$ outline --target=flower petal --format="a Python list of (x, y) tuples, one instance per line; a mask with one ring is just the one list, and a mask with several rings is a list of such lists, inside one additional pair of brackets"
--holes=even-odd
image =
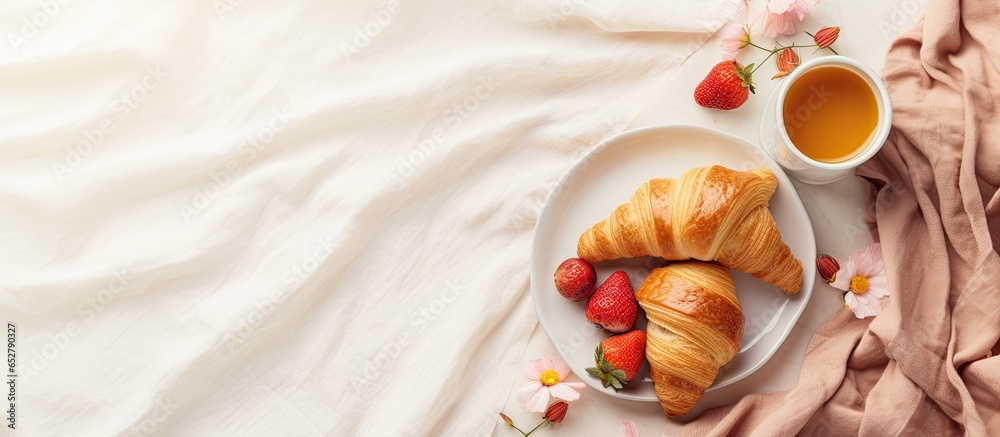
[(867, 317), (871, 317), (877, 315), (866, 306), (859, 305), (859, 306), (853, 309), (853, 310), (857, 319), (863, 319)]
[(882, 261), (874, 258), (867, 254), (862, 254), (858, 256), (856, 265), (857, 273), (868, 278), (876, 275), (882, 273), (884, 266)]
[(723, 58), (726, 60), (734, 60), (742, 44), (741, 38), (743, 38), (746, 34), (742, 25), (734, 22), (729, 25), (725, 31), (723, 38), (720, 42), (720, 47), (723, 53)]
[(796, 32), (795, 20), (801, 21), (808, 12), (808, 7), (804, 0), (769, 0), (763, 13), (764, 17), (763, 31), (773, 38), (779, 34), (786, 35), (790, 35)]
[(858, 306), (858, 301), (854, 293), (851, 292), (847, 292), (844, 297), (845, 298), (845, 302), (848, 307), (849, 308), (853, 310)]
[(580, 394), (566, 383), (560, 383), (549, 387), (550, 394), (557, 398), (565, 400), (570, 402), (578, 400), (580, 398)]
[(543, 372), (549, 370), (553, 370), (554, 368), (553, 362), (552, 358), (548, 356), (544, 356), (542, 359), (540, 367), (542, 371)]
[(552, 370), (556, 371), (559, 377), (560, 381), (564, 380), (569, 376), (570, 372), (569, 368), (562, 359), (557, 357), (552, 359), (552, 363), (553, 365)]
[(869, 285), (867, 293), (873, 295), (871, 296), (877, 299), (880, 299), (888, 294), (888, 283), (887, 279), (885, 275), (879, 275), (874, 277), (869, 278)]
[(798, 21), (802, 21), (805, 16), (808, 12), (808, 7), (804, 0), (796, 0), (792, 6), (792, 11), (798, 20)]
[(782, 14), (788, 11), (794, 1), (795, 0), (771, 0), (766, 4), (768, 11), (769, 11), (775, 14)]
[(864, 294), (871, 296), (873, 299), (878, 300), (884, 298), (888, 294), (887, 289), (878, 287), (869, 286), (868, 291)]
[(529, 412), (544, 412), (549, 402), (549, 389), (543, 387), (543, 388), (539, 390), (526, 402), (525, 407)]
[(543, 371), (540, 365), (542, 360), (525, 360), (520, 363), (519, 367), (523, 375), (528, 378), (532, 380), (537, 380)]
[(536, 394), (538, 390), (542, 390), (543, 386), (540, 381), (534, 380), (536, 381), (530, 381), (522, 386), (518, 391), (518, 398), (521, 403), (524, 404)]
[(880, 306), (877, 300), (873, 306), (867, 293), (857, 296), (858, 303), (857, 307), (853, 309), (857, 318), (863, 318), (877, 316), (880, 310)]
[(843, 290), (849, 290), (851, 280), (856, 274), (854, 259), (852, 256), (837, 272), (835, 279), (831, 284), (833, 287)]
[(777, 32), (775, 29), (774, 16), (775, 15), (768, 10), (764, 10), (762, 14), (764, 19), (762, 26), (762, 31), (767, 35), (772, 38), (777, 37)]
[(872, 271), (875, 266), (875, 260), (870, 256), (866, 253), (855, 253), (852, 257), (855, 262), (855, 268), (858, 274), (868, 277), (868, 276), (872, 275)]
[(639, 437), (639, 431), (635, 423), (631, 421), (624, 421), (620, 429), (620, 433), (621, 437)]
[(869, 269), (866, 273), (866, 277), (870, 278), (876, 276), (884, 274), (884, 261), (877, 259), (873, 259), (872, 263)]
[(864, 300), (875, 310), (876, 313), (881, 313), (882, 303), (880, 299), (881, 298), (877, 298), (870, 293), (866, 293), (860, 297)]
[(535, 381), (530, 381), (517, 390), (517, 401), (524, 405), (525, 410), (531, 411), (527, 404), (538, 395), (538, 392), (543, 391), (548, 392), (542, 384), (541, 382)]

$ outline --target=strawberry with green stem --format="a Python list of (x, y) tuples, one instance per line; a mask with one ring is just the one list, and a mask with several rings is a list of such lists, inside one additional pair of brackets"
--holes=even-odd
[(634, 330), (624, 334), (608, 337), (600, 343), (595, 350), (595, 359), (596, 367), (586, 368), (587, 372), (601, 379), (604, 387), (613, 387), (616, 391), (622, 388), (635, 377), (641, 367), (645, 352), (645, 332), (641, 330)]
[(708, 108), (730, 110), (738, 108), (748, 99), (750, 93), (755, 92), (755, 86), (752, 79), (755, 64), (752, 63), (744, 67), (737, 62), (727, 60), (719, 63), (710, 70), (709, 74), (699, 83), (694, 92), (694, 99), (698, 105)]

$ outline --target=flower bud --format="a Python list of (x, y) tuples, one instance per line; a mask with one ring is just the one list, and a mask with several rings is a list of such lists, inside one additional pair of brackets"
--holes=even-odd
[(776, 63), (778, 68), (778, 73), (771, 79), (775, 79), (786, 76), (801, 62), (798, 56), (792, 48), (784, 48), (779, 54), (776, 59)]
[(822, 278), (828, 283), (832, 283), (836, 279), (836, 274), (840, 269), (839, 263), (832, 257), (822, 253), (816, 260), (817, 268)]
[(819, 48), (828, 48), (835, 42), (839, 35), (840, 27), (828, 27), (830, 26), (819, 29), (814, 36), (814, 41)]
[(510, 427), (514, 427), (514, 423), (512, 419), (504, 413), (500, 412), (499, 414), (506, 424), (510, 426)]
[(553, 424), (561, 422), (565, 416), (568, 408), (568, 404), (563, 401), (557, 401), (551, 405), (547, 408), (543, 417), (546, 420)]

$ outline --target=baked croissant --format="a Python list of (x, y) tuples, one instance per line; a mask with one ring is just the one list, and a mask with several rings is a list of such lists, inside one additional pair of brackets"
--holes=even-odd
[(742, 340), (744, 325), (744, 315), (736, 296), (732, 277), (728, 269), (717, 264), (697, 261), (686, 261), (653, 270), (635, 293), (639, 304), (643, 308), (649, 321), (646, 330), (646, 356), (657, 396), (666, 415), (672, 417), (686, 414), (701, 398), (706, 388), (712, 384), (720, 368), (737, 354)]
[(629, 202), (621, 205), (606, 219), (594, 225), (579, 237), (577, 253), (580, 257), (592, 263), (610, 259), (644, 256), (658, 256), (668, 260), (694, 259), (719, 262), (723, 266), (746, 272), (791, 294), (797, 293), (801, 287), (802, 266), (784, 243), (774, 220), (767, 208), (769, 200), (778, 185), (773, 173), (767, 169), (739, 171), (717, 166), (690, 169), (677, 179), (654, 179), (646, 182), (636, 191)]

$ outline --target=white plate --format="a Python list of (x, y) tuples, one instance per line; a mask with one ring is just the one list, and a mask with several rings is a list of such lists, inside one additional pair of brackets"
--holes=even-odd
[[(746, 320), (741, 350), (733, 360), (723, 367), (709, 391), (731, 384), (746, 377), (763, 365), (775, 352), (794, 326), (810, 297), (815, 275), (815, 239), (809, 218), (793, 186), (783, 171), (760, 150), (743, 139), (706, 127), (678, 125), (665, 125), (628, 131), (604, 141), (590, 151), (563, 176), (548, 198), (536, 224), (530, 271), (531, 291), (539, 321), (547, 335), (574, 373), (593, 388), (619, 398), (653, 402), (657, 401), (646, 363), (635, 379), (619, 392), (601, 386), (600, 381), (586, 372), (584, 368), (593, 366), (593, 352), (596, 345), (610, 334), (587, 322), (584, 313), (585, 303), (566, 300), (555, 290), (553, 276), (555, 269), (566, 258), (575, 257), (578, 236), (592, 225), (605, 218), (619, 205), (627, 201), (641, 184), (652, 178), (677, 177), (690, 168), (716, 164), (739, 170), (764, 167), (771, 169), (778, 178), (778, 187), (768, 206), (784, 239), (803, 266), (803, 287), (797, 295), (789, 296), (772, 286), (741, 272), (732, 271)], [(596, 265), (598, 284), (616, 270), (625, 269), (636, 289), (652, 268), (663, 264), (662, 260), (650, 258), (600, 262)], [(644, 329), (647, 321), (641, 313), (635, 329)]]

